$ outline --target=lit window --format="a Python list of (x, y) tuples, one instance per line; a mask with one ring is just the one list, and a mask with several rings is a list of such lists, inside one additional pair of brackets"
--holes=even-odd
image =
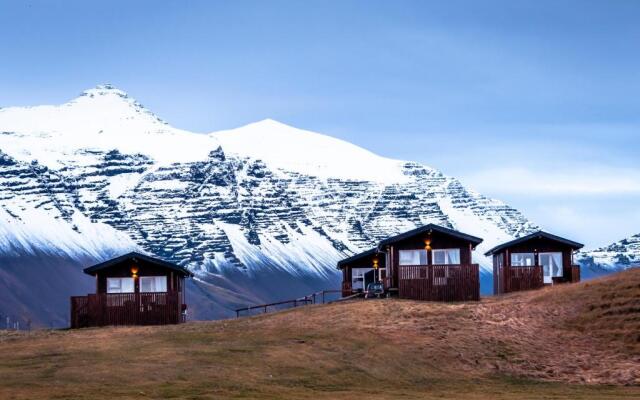
[(140, 293), (159, 292), (167, 292), (167, 276), (140, 276)]
[(515, 266), (526, 267), (535, 265), (535, 260), (534, 253), (511, 253), (511, 266)]
[(432, 265), (456, 265), (460, 264), (460, 249), (434, 249), (432, 252)]
[(134, 293), (134, 278), (107, 278), (107, 293)]
[(399, 265), (427, 265), (427, 250), (399, 250)]

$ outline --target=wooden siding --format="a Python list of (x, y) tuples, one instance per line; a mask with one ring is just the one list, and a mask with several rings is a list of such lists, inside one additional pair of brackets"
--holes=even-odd
[(480, 297), (479, 288), (479, 266), (475, 264), (467, 264), (463, 265), (431, 265), (409, 266), (399, 266), (398, 270), (399, 280), (399, 298), (433, 301), (478, 301)]
[(571, 265), (571, 282), (573, 283), (580, 282), (580, 266), (578, 265)]
[(173, 324), (184, 322), (182, 316), (182, 293), (174, 291), (163, 293), (133, 293), (111, 294), (102, 293), (71, 297), (71, 328), (75, 328), (114, 325), (150, 325)]
[(527, 290), (540, 288), (544, 286), (543, 280), (542, 267), (540, 266), (524, 267), (517, 266), (519, 267), (511, 267), (507, 275), (505, 272), (505, 284), (506, 282), (505, 292)]

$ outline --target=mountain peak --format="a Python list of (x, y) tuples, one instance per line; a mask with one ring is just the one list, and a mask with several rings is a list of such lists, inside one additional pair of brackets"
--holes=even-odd
[(91, 98), (101, 96), (116, 96), (125, 99), (130, 99), (127, 93), (117, 88), (113, 85), (109, 83), (104, 83), (106, 84), (101, 84), (91, 89), (87, 89), (81, 93), (81, 97), (87, 97)]

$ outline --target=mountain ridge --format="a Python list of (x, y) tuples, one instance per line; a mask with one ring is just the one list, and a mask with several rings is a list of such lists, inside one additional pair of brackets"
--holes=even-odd
[[(383, 238), (432, 222), (485, 238), (473, 259), (482, 266), (485, 294), (490, 288), (491, 261), (482, 255), (484, 249), (539, 228), (519, 211), (498, 200), (492, 199), (464, 187), (460, 181), (417, 162), (387, 159), (345, 141), (289, 126), (269, 119), (231, 130), (201, 134), (177, 129), (164, 122), (123, 91), (110, 85), (84, 91), (83, 99), (58, 106), (0, 109), (0, 195), (0, 221), (6, 229), (5, 243), (38, 243), (38, 253), (50, 254), (64, 261), (99, 261), (119, 251), (135, 249), (184, 265), (193, 271), (202, 290), (213, 290), (217, 302), (227, 307), (212, 314), (203, 303), (196, 306), (196, 317), (225, 316), (245, 299), (269, 301), (301, 296), (319, 289), (339, 287), (340, 277), (334, 266), (338, 259), (369, 248)], [(39, 232), (30, 215), (38, 215), (38, 226), (64, 226)], [(59, 288), (63, 294), (81, 294), (78, 288)], [(57, 231), (70, 233), (63, 247)], [(22, 248), (14, 252), (15, 257), (30, 253)], [(18, 271), (10, 279), (22, 280)], [(32, 241), (31, 232), (42, 234)], [(24, 230), (11, 229), (20, 223)], [(60, 319), (68, 311), (60, 309)], [(221, 293), (236, 295), (221, 298)]]

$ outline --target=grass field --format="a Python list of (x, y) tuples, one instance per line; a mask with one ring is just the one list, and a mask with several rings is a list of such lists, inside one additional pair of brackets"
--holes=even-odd
[(640, 269), (599, 280), (484, 300), (474, 304), (443, 304), (396, 300), (374, 300), (305, 307), (284, 312), (236, 320), (190, 323), (179, 326), (110, 328), (69, 331), (0, 332), (0, 399), (5, 399), (204, 398), (329, 399), (371, 398), (376, 399), (601, 399), (640, 399)]

